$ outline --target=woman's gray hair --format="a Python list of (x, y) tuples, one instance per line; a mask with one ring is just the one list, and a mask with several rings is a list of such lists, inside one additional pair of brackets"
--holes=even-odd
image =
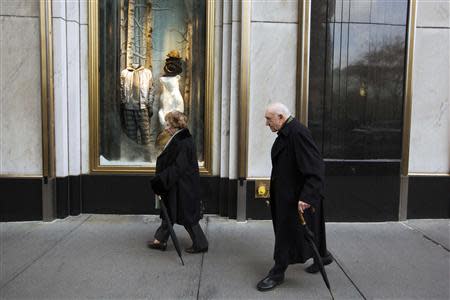
[(278, 115), (282, 115), (287, 118), (291, 115), (291, 114), (287, 106), (282, 103), (279, 102), (268, 104), (267, 111)]

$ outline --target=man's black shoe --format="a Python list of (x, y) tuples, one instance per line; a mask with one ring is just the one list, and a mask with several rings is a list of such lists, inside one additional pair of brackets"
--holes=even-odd
[(189, 247), (191, 248), (187, 248), (184, 250), (188, 253), (192, 254), (199, 253), (203, 253), (208, 251), (208, 247), (200, 249), (198, 249), (194, 247)]
[(271, 290), (284, 281), (284, 278), (279, 279), (275, 279), (268, 275), (268, 276), (261, 280), (257, 285), (257, 289), (262, 292)]
[[(309, 273), (314, 274), (320, 271), (319, 269), (319, 265), (318, 265), (315, 262), (304, 270)], [(333, 262), (333, 258), (331, 254), (330, 254), (327, 256), (322, 258), (323, 266), (331, 264)]]

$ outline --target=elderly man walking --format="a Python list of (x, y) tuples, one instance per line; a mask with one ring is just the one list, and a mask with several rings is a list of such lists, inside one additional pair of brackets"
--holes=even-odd
[[(299, 224), (299, 211), (303, 213), (307, 223), (315, 235), (315, 242), (325, 265), (332, 263), (332, 257), (327, 250), (326, 245), (323, 209), (324, 163), (317, 147), (312, 138), (310, 131), (296, 119), (291, 116), (288, 108), (283, 103), (273, 103), (268, 106), (265, 113), (266, 125), (270, 127), (271, 131), (278, 134), (271, 151), (272, 167), (270, 190), (270, 203), (275, 239), (274, 258), (275, 264), (266, 277), (257, 284), (257, 290), (262, 291), (271, 290), (283, 282), (285, 272), (289, 264), (304, 263), (312, 257), (312, 252), (303, 235), (302, 228)], [(310, 273), (316, 273), (320, 270), (315, 263), (305, 269)]]

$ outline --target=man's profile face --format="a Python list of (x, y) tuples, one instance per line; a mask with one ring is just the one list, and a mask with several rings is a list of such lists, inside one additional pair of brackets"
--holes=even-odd
[(282, 115), (278, 115), (272, 112), (268, 111), (266, 111), (265, 116), (266, 122), (266, 126), (269, 126), (272, 132), (276, 132), (281, 128), (283, 124), (283, 120), (284, 120)]

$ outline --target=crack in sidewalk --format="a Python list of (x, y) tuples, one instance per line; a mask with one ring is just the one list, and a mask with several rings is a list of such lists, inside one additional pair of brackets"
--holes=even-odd
[(355, 281), (350, 277), (350, 272), (344, 266), (342, 262), (338, 258), (335, 254), (330, 251), (334, 259), (334, 260), (338, 266), (351, 283), (355, 288), (364, 300), (367, 300), (367, 298), (362, 291), (357, 285)]
[(19, 276), (22, 274), (34, 264), (44, 256), (52, 250), (61, 242), (67, 238), (68, 236), (82, 225), (88, 220), (92, 217), (91, 216), (90, 214), (88, 217), (79, 224), (72, 229), (66, 234), (56, 241), (53, 246), (52, 246), (46, 250), (40, 255), (24, 267), (14, 275), (0, 287), (0, 291), (4, 289), (7, 285), (13, 281)]
[(422, 235), (423, 237), (436, 245), (441, 247), (448, 252), (450, 252), (450, 249), (441, 243), (437, 241), (428, 235), (419, 228), (410, 224), (406, 224), (405, 222), (399, 222), (403, 225), (409, 229), (418, 233)]

